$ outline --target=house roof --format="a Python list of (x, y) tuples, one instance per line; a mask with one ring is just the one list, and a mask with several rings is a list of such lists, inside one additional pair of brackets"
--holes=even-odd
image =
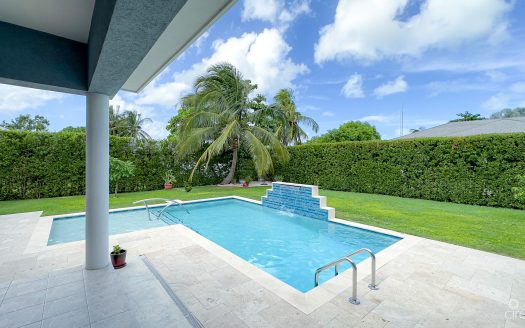
[(470, 121), (451, 122), (431, 128), (396, 138), (399, 139), (429, 138), (434, 137), (445, 137), (466, 136), (487, 134), (508, 133), (525, 133), (525, 117), (512, 117), (514, 118), (493, 119)]
[(14, 1), (0, 1), (0, 83), (79, 94), (102, 93), (112, 96), (122, 89), (138, 93), (173, 60), (198, 38), (217, 19), (234, 4), (237, 0), (147, 0), (18, 0)]

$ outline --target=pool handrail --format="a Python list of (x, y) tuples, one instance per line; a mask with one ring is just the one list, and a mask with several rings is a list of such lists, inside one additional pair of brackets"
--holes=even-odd
[[(371, 259), (371, 282), (368, 286), (369, 288), (373, 290), (377, 290), (378, 288), (376, 282), (376, 258), (375, 253), (374, 253), (369, 249), (366, 248), (362, 248), (358, 250), (346, 256), (346, 257), (350, 258), (361, 253), (367, 253), (370, 255)], [(338, 265), (335, 266), (335, 271), (336, 271), (335, 275), (338, 275), (339, 271)]]
[(352, 267), (353, 272), (352, 281), (352, 295), (349, 299), (349, 303), (356, 305), (360, 304), (360, 302), (357, 298), (357, 267), (355, 263), (348, 257), (343, 257), (324, 266), (317, 269), (315, 273), (315, 288), (319, 285), (318, 281), (319, 275), (321, 272), (326, 270), (333, 266), (337, 267), (341, 262), (348, 262)]
[(350, 254), (337, 260), (327, 264), (319, 268), (315, 272), (315, 287), (319, 286), (319, 274), (323, 271), (327, 270), (333, 266), (335, 276), (339, 275), (339, 264), (343, 262), (348, 262), (352, 267), (353, 272), (352, 281), (352, 297), (349, 298), (349, 302), (355, 305), (361, 304), (357, 297), (357, 267), (355, 263), (350, 258), (361, 253), (368, 253), (372, 260), (371, 266), (372, 270), (371, 275), (371, 283), (367, 286), (373, 290), (377, 290), (378, 288), (376, 284), (376, 256), (370, 249), (362, 248)]
[(188, 214), (190, 214), (189, 210), (185, 207), (181, 201), (176, 199), (156, 198), (147, 198), (149, 199), (144, 199), (133, 202), (133, 204), (144, 203), (144, 205), (147, 211), (148, 215), (148, 219), (151, 221), (150, 209), (148, 205), (148, 202), (155, 201), (163, 201), (168, 204), (166, 204), (159, 213), (158, 215), (154, 214), (157, 218), (158, 219), (160, 219), (165, 210), (172, 205), (178, 205), (184, 209)]

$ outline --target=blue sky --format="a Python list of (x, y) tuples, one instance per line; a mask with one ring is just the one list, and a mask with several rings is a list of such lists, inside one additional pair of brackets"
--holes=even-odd
[[(111, 101), (123, 109), (134, 109), (153, 119), (153, 123), (146, 127), (152, 136), (159, 139), (166, 135), (164, 128), (169, 118), (176, 114), (180, 97), (190, 91), (195, 76), (202, 74), (209, 65), (228, 60), (240, 69), (246, 77), (259, 85), (259, 91), (270, 100), (279, 88), (294, 88), (299, 111), (317, 120), (323, 132), (350, 120), (363, 120), (375, 125), (385, 140), (400, 135), (400, 112), (403, 108), (405, 133), (411, 128), (430, 127), (446, 122), (465, 110), (486, 116), (505, 107), (525, 106), (525, 24), (520, 18), (524, 15), (525, 1), (492, 0), (297, 0), (240, 0), (179, 58), (175, 61), (139, 95), (121, 92)], [(51, 122), (51, 130), (55, 131), (69, 125), (82, 126), (86, 123), (84, 97), (16, 87), (0, 85), (0, 120), (9, 120), (20, 114), (45, 115)]]

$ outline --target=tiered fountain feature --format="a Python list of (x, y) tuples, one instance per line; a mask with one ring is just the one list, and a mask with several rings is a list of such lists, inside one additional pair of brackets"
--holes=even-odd
[(262, 197), (262, 205), (272, 208), (285, 211), (321, 220), (329, 220), (335, 218), (335, 209), (326, 206), (326, 197), (318, 195), (318, 186), (288, 183), (278, 182), (272, 182), (272, 189), (267, 190), (267, 195)]

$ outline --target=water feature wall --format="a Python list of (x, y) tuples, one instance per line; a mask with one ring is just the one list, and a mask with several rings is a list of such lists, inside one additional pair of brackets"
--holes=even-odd
[(262, 196), (262, 205), (275, 209), (286, 211), (304, 216), (322, 220), (327, 220), (335, 218), (335, 209), (326, 206), (326, 197), (318, 195), (318, 186), (278, 182), (272, 182), (272, 188), (268, 190), (266, 196)]

